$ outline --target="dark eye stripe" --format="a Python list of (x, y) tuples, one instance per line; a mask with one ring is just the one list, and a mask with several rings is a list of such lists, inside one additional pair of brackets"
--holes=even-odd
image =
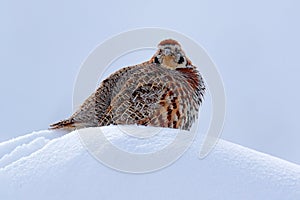
[(182, 64), (184, 61), (184, 59), (181, 55), (180, 58), (178, 62), (178, 64)]

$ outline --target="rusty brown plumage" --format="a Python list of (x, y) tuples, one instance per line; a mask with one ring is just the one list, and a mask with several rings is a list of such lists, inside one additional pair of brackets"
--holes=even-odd
[(197, 69), (185, 55), (177, 41), (169, 39), (159, 43), (159, 48), (155, 55), (148, 61), (141, 64), (124, 68), (116, 72), (103, 81), (98, 88), (81, 106), (70, 118), (51, 125), (51, 128), (56, 129), (61, 128), (71, 130), (87, 127), (91, 127), (106, 126), (112, 124), (134, 124), (150, 126), (176, 128), (185, 130), (189, 130), (197, 117), (200, 105), (203, 99), (205, 88), (203, 80)]

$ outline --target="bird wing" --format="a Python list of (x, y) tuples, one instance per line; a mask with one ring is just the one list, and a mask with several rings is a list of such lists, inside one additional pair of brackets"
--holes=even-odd
[(160, 96), (164, 87), (162, 85), (155, 77), (151, 69), (155, 64), (148, 63), (144, 63), (137, 68), (133, 71), (124, 75), (124, 82), (118, 86), (120, 86), (118, 92), (112, 97), (110, 105), (103, 116), (99, 121), (98, 126), (105, 126), (111, 124), (137, 124), (146, 123), (148, 120), (150, 114), (154, 112), (156, 103)]
[(73, 127), (77, 128), (90, 127), (94, 127), (98, 126), (99, 121), (107, 111), (114, 96), (119, 92), (120, 88), (124, 85), (126, 81), (125, 77), (129, 75), (133, 71), (137, 68), (136, 64), (135, 66), (131, 66), (123, 68), (114, 73), (107, 78), (101, 82), (100, 86), (96, 90), (96, 91), (89, 96), (79, 108), (70, 118), (55, 124), (59, 129), (61, 124), (65, 129), (68, 124)]

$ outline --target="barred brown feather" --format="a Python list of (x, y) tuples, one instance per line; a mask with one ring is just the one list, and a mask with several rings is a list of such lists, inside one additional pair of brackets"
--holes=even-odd
[(51, 125), (51, 128), (56, 129), (61, 128), (70, 130), (87, 127), (107, 126), (111, 124), (134, 124), (150, 126), (176, 128), (185, 130), (189, 130), (196, 119), (198, 115), (199, 107), (203, 99), (205, 88), (203, 80), (196, 67), (192, 66), (191, 62), (185, 55), (177, 41), (169, 39), (162, 41), (159, 45), (159, 49), (150, 61), (134, 66), (124, 68), (116, 72), (103, 81), (98, 88), (81, 106), (69, 119)]

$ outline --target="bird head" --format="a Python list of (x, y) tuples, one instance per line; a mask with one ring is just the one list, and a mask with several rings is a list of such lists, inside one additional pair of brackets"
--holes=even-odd
[(181, 46), (177, 41), (170, 39), (169, 39), (161, 41), (158, 45), (158, 50), (155, 54), (151, 59), (150, 61), (154, 63), (158, 64), (169, 69), (186, 68), (186, 67), (191, 65), (191, 61), (186, 57), (184, 52), (181, 48)]

